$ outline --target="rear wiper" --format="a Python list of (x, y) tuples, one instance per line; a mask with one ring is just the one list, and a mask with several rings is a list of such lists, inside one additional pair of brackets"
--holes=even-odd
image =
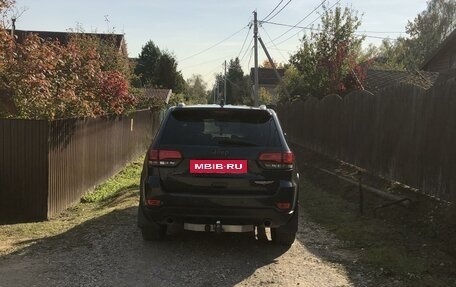
[(222, 139), (224, 140), (220, 140), (217, 142), (219, 145), (223, 145), (240, 146), (257, 146), (259, 145), (250, 142), (237, 139)]

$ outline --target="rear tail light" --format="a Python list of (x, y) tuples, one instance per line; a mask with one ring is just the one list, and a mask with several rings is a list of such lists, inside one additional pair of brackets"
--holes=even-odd
[(270, 169), (289, 169), (293, 168), (294, 158), (294, 154), (290, 151), (287, 151), (283, 152), (265, 152), (260, 154), (259, 159), (260, 164), (265, 168)]
[(279, 209), (283, 210), (287, 210), (291, 208), (291, 203), (289, 202), (277, 202), (276, 205)]
[(148, 199), (146, 200), (147, 204), (147, 205), (152, 206), (159, 206), (161, 205), (161, 201), (157, 199)]
[(173, 166), (177, 165), (182, 158), (180, 151), (174, 150), (173, 150), (172, 150), (151, 149), (150, 151), (149, 149), (149, 164), (155, 166)]

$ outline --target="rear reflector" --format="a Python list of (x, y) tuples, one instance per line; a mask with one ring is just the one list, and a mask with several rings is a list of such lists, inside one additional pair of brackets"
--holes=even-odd
[(149, 152), (149, 163), (150, 165), (161, 166), (175, 166), (182, 158), (180, 151), (174, 150), (151, 149)]
[(261, 153), (259, 157), (259, 161), (263, 166), (264, 167), (270, 169), (286, 169), (293, 168), (294, 158), (294, 154), (290, 151), (286, 151), (284, 152), (269, 152)]
[(147, 205), (152, 206), (159, 206), (161, 205), (161, 201), (156, 199), (148, 199), (146, 200), (147, 204)]
[(279, 202), (275, 205), (280, 209), (283, 210), (287, 210), (291, 208), (291, 203), (287, 202)]

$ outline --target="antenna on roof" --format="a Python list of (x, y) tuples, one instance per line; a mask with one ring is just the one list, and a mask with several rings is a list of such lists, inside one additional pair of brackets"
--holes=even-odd
[(16, 21), (16, 17), (12, 17), (11, 22), (12, 20), (12, 23), (11, 36), (15, 37), (14, 36), (16, 28), (16, 23), (15, 25)]
[(109, 15), (104, 15), (105, 21), (107, 26), (107, 30), (106, 33), (110, 33), (109, 32), (110, 26), (109, 28), (110, 23), (109, 19)]

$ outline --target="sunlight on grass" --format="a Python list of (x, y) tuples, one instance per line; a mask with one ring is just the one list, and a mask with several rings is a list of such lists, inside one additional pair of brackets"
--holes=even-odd
[(135, 162), (130, 164), (118, 174), (114, 176), (104, 183), (98, 186), (92, 191), (86, 194), (81, 198), (81, 202), (98, 202), (103, 201), (110, 198), (115, 195), (115, 194), (128, 189), (139, 189), (140, 176), (142, 168), (142, 164), (139, 160)]
[(0, 256), (16, 251), (36, 243), (42, 239), (51, 237), (65, 232), (87, 221), (104, 215), (115, 210), (132, 207), (137, 204), (140, 175), (142, 167), (142, 163), (138, 160), (128, 165), (119, 173), (84, 196), (80, 203), (71, 207), (64, 211), (55, 218), (48, 221), (5, 225), (0, 225)]

